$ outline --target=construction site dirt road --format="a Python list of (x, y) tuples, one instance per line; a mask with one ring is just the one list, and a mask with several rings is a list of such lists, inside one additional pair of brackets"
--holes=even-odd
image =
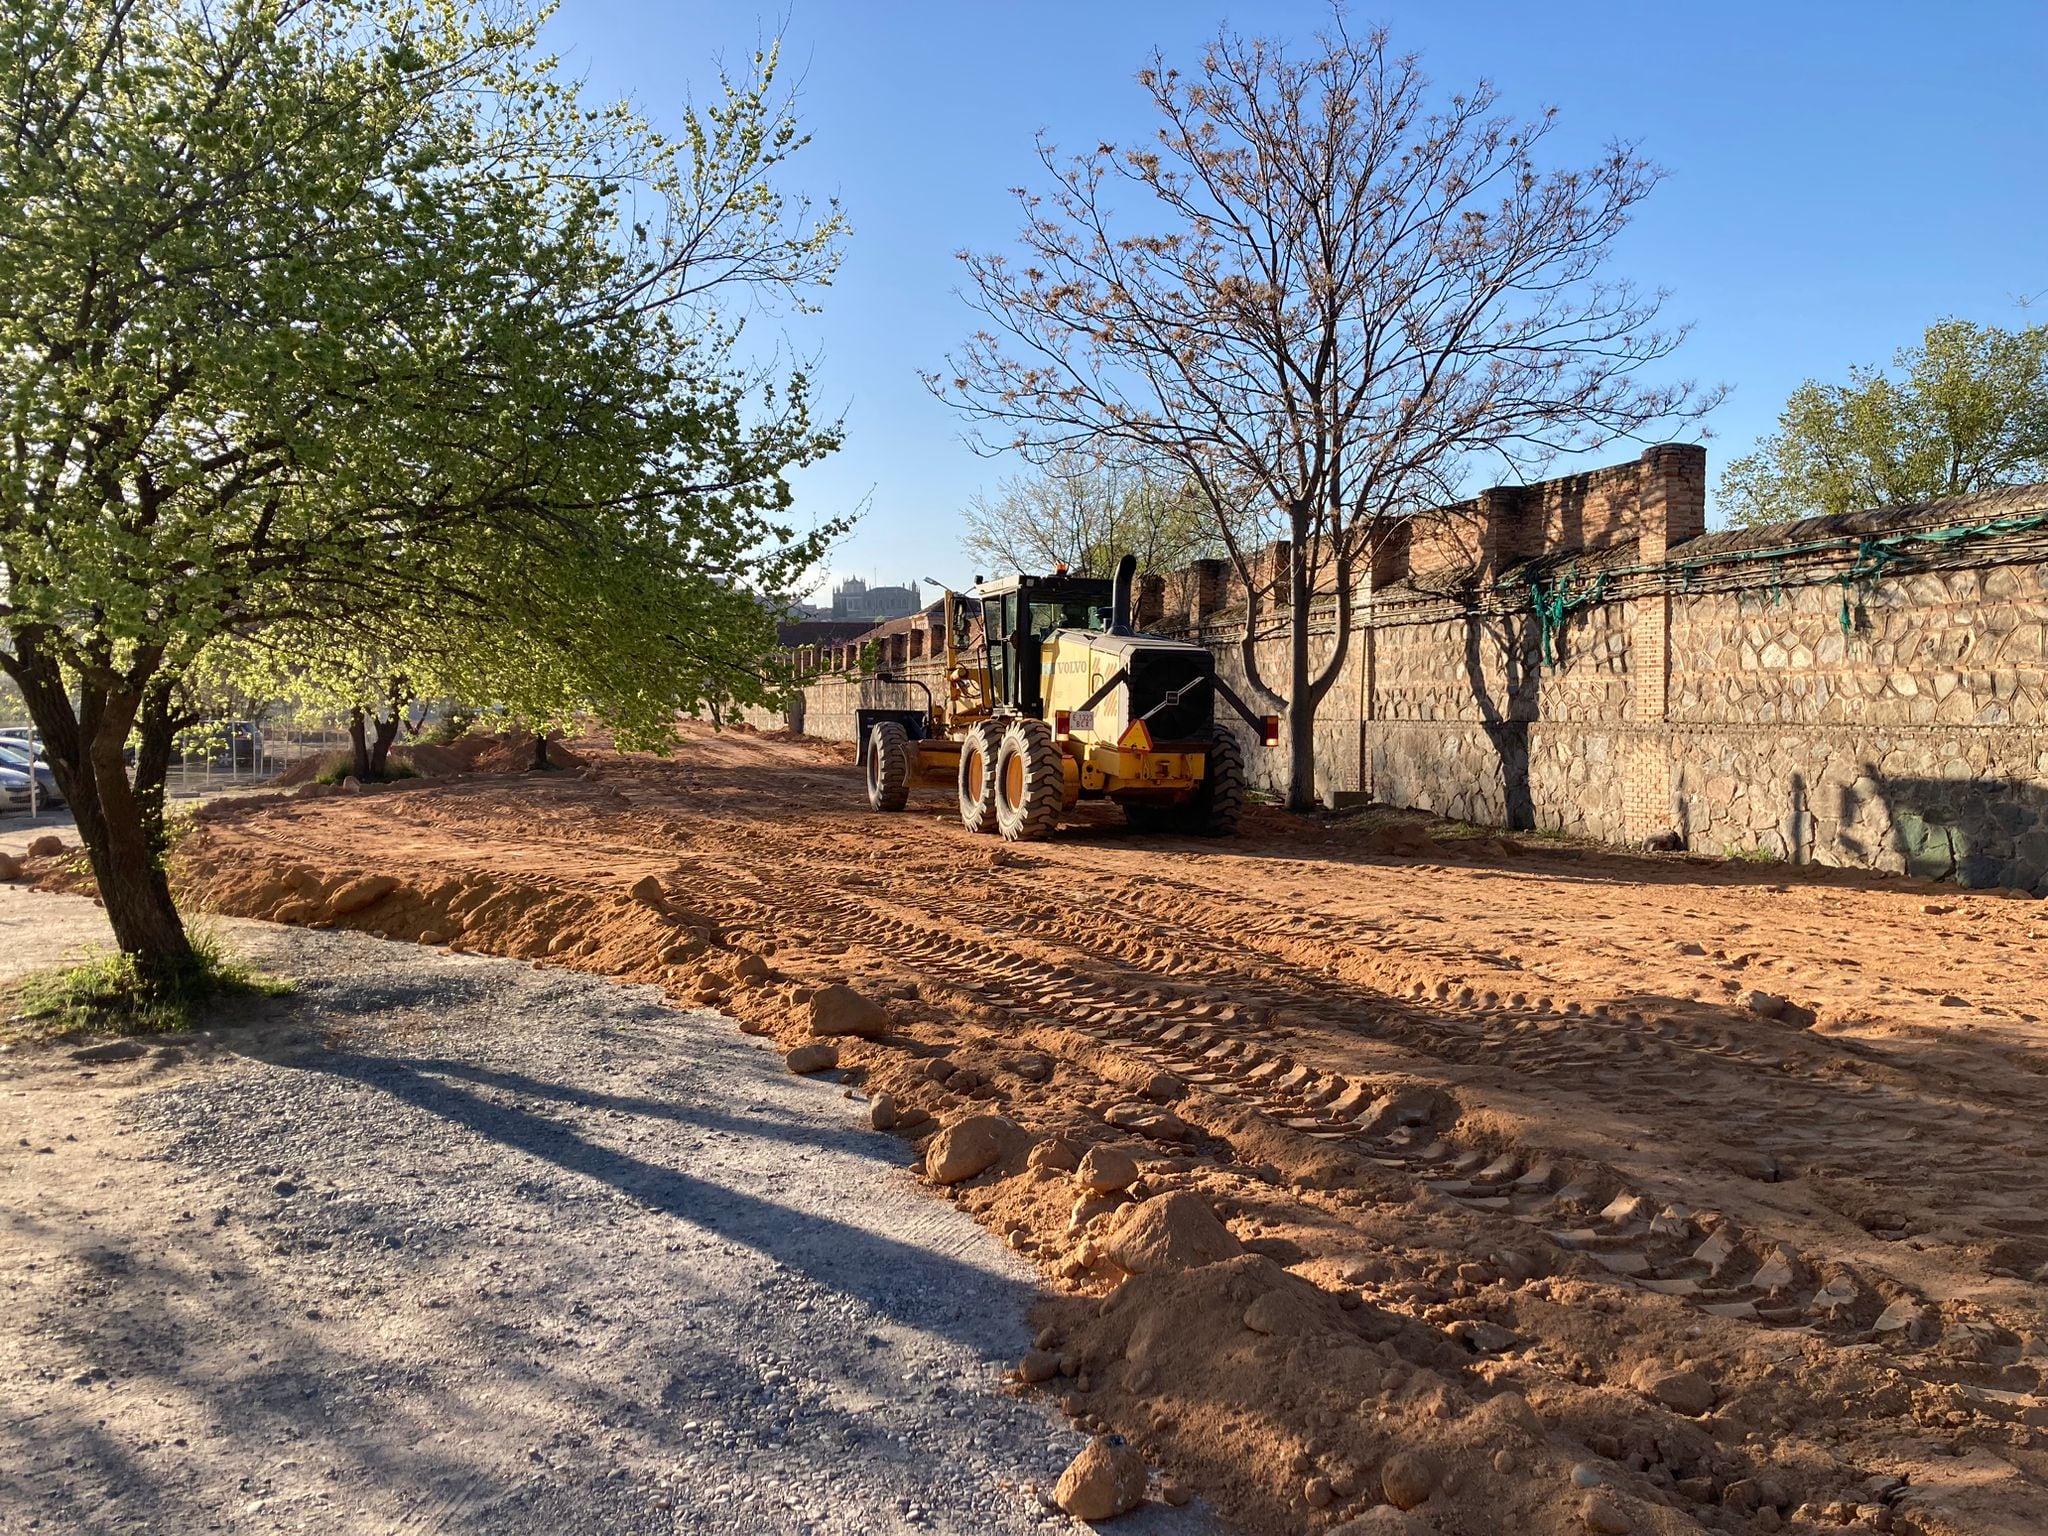
[(210, 806), (180, 854), (187, 891), (219, 910), (529, 958), (663, 985), (839, 1072), (940, 1189), (1038, 1264), (1049, 1289), (1021, 1375), (1087, 1428), (1124, 1435), (1168, 1483), (1201, 1491), (1252, 1532), (1652, 1532), (1852, 1529), (1999, 1536), (2048, 1528), (2048, 912), (2035, 903), (1917, 883), (1474, 838), (1437, 842), (1410, 825), (1249, 812), (1242, 837), (1216, 842), (1133, 833), (1109, 807), (1027, 847), (970, 835), (936, 794), (894, 817), (868, 813), (848, 751), (814, 742), (698, 731), (668, 760), (587, 748), (575, 772), (480, 777)]

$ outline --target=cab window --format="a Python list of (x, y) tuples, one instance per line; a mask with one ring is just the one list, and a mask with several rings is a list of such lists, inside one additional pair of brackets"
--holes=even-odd
[(1107, 628), (1108, 609), (1078, 598), (1058, 601), (1036, 601), (1029, 605), (1029, 631), (1033, 638), (1042, 639), (1056, 628), (1067, 628), (1101, 631)]

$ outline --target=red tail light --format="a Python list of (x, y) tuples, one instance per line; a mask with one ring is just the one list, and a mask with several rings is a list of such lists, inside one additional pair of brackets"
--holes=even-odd
[(1055, 737), (1064, 738), (1069, 734), (1070, 728), (1071, 712), (1066, 710), (1055, 711), (1054, 723)]
[(1280, 721), (1278, 715), (1268, 715), (1263, 718), (1262, 727), (1263, 741), (1265, 746), (1270, 747), (1276, 746), (1279, 740)]

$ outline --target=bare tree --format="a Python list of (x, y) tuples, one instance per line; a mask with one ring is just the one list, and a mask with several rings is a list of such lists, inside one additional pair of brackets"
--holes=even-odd
[[(1662, 174), (1629, 145), (1614, 144), (1585, 169), (1539, 169), (1554, 113), (1519, 123), (1501, 112), (1488, 83), (1435, 104), (1416, 57), (1392, 53), (1385, 33), (1351, 37), (1340, 13), (1308, 57), (1224, 31), (1189, 78), (1155, 60), (1137, 76), (1160, 117), (1156, 147), (1100, 146), (1071, 160), (1040, 140), (1049, 189), (1020, 189), (1023, 256), (963, 252), (983, 326), (928, 384), (975, 418), (978, 446), (1041, 453), (1113, 439), (1178, 467), (1209, 505), (1217, 533), (1252, 594), (1243, 659), (1252, 685), (1288, 715), (1291, 808), (1314, 804), (1314, 714), (1347, 662), (1359, 564), (1395, 523), (1451, 501), (1479, 463), (1524, 476), (1555, 455), (1706, 410), (1719, 392), (1637, 383), (1639, 369), (1670, 354), (1686, 332), (1654, 326), (1665, 296), (1604, 275), (1613, 242)], [(1285, 591), (1261, 592), (1243, 528), (1247, 487), (1291, 543)], [(1287, 605), (1288, 675), (1268, 683), (1254, 641), (1264, 605)], [(1310, 603), (1334, 595), (1335, 642), (1313, 666)]]
[(1140, 570), (1164, 572), (1219, 551), (1221, 546), (1201, 496), (1177, 474), (1166, 475), (1128, 458), (1064, 450), (1030, 471), (1004, 478), (993, 495), (975, 494), (964, 511), (963, 550), (982, 570), (1044, 572), (1062, 564), (1080, 575), (1109, 576), (1124, 552), (1136, 554)]

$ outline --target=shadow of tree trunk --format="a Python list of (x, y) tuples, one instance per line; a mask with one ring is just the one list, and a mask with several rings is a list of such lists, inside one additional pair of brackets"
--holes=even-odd
[[(1481, 724), (1499, 764), (1504, 794), (1504, 824), (1508, 830), (1532, 830), (1536, 825), (1529, 776), (1528, 722), (1533, 713), (1534, 689), (1539, 674), (1529, 655), (1526, 627), (1503, 615), (1496, 630), (1483, 613), (1473, 612), (1465, 620), (1464, 663), (1471, 694), (1481, 714)], [(1489, 687), (1484, 648), (1490, 638), (1498, 645), (1504, 689), (1499, 699)]]

